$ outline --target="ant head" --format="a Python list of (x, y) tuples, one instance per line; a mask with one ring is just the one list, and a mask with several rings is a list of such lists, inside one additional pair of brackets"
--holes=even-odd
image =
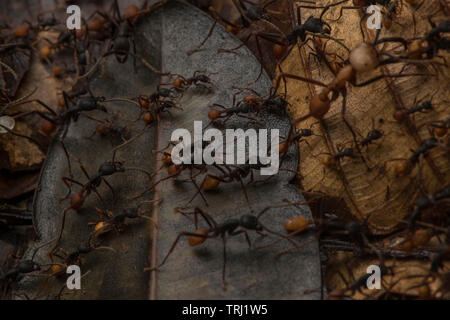
[(95, 97), (95, 101), (98, 102), (103, 102), (107, 99), (103, 96), (97, 96), (99, 97)]
[(256, 216), (252, 215), (242, 215), (240, 219), (240, 225), (245, 228), (251, 230), (256, 230), (260, 231), (263, 230), (263, 229), (262, 225), (258, 222), (258, 218)]

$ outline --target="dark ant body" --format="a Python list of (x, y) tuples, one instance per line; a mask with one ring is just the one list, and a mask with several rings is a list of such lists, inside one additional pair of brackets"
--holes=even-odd
[(56, 24), (60, 24), (53, 13), (49, 14), (40, 14), (37, 16), (38, 26), (44, 29), (48, 27), (52, 27), (58, 25)]
[(431, 149), (435, 148), (438, 144), (438, 140), (435, 138), (428, 138), (427, 140), (423, 141), (423, 142), (416, 151), (414, 151), (412, 156), (409, 159), (410, 162), (414, 164), (418, 162), (421, 155), (423, 155), (428, 151)]
[(353, 148), (345, 148), (341, 150), (338, 149), (338, 151), (336, 154), (327, 156), (322, 159), (322, 163), (327, 166), (336, 166), (338, 162), (342, 159), (346, 157), (352, 158), (355, 154)]
[[(331, 32), (331, 26), (327, 22), (323, 20), (323, 17), (328, 10), (332, 7), (336, 6), (348, 1), (349, 0), (344, 0), (336, 3), (330, 4), (323, 7), (303, 6), (297, 6), (297, 25), (286, 36), (288, 41), (288, 45), (292, 45), (296, 43), (298, 36), (304, 43), (309, 32), (315, 36), (313, 37), (321, 37), (329, 39), (335, 41), (340, 45), (344, 47), (348, 52), (348, 48), (338, 40), (333, 38), (329, 36)], [(312, 16), (311, 16), (303, 23), (301, 23), (301, 18), (300, 9), (302, 8), (323, 8), (323, 9), (318, 19)]]
[(301, 129), (298, 131), (292, 126), (290, 130), (287, 138), (282, 142), (280, 142), (279, 147), (279, 154), (282, 155), (286, 155), (291, 145), (295, 143), (299, 144), (301, 141), (305, 141), (308, 144), (307, 140), (302, 140), (303, 138), (308, 137), (315, 135), (312, 129), (311, 129), (314, 124), (313, 123), (309, 129)]
[(106, 161), (102, 164), (101, 164), (97, 172), (91, 179), (80, 162), (81, 169), (88, 179), (87, 183), (83, 184), (71, 178), (67, 177), (63, 177), (62, 179), (69, 189), (69, 194), (64, 198), (67, 198), (70, 193), (71, 189), (71, 183), (79, 184), (82, 188), (81, 191), (73, 195), (71, 201), (71, 206), (65, 210), (71, 209), (78, 210), (83, 204), (85, 200), (90, 194), (92, 191), (96, 192), (100, 199), (102, 199), (100, 195), (98, 194), (97, 189), (101, 184), (103, 180), (108, 186), (114, 194), (114, 191), (107, 181), (103, 178), (121, 172), (125, 172), (125, 168), (122, 162), (114, 161)]
[(287, 101), (280, 96), (271, 92), (267, 98), (259, 97), (255, 91), (255, 94), (249, 94), (236, 104), (235, 98), (236, 94), (234, 95), (232, 107), (228, 108), (216, 103), (211, 106), (220, 108), (223, 110), (213, 109), (208, 114), (208, 118), (212, 121), (207, 126), (219, 119), (224, 118), (221, 122), (222, 126), (234, 115), (254, 121), (260, 122), (260, 120), (246, 114), (252, 113), (257, 115), (264, 110), (282, 116), (286, 114), (287, 105), (288, 105)]
[(434, 194), (435, 195), (426, 196), (422, 196), (415, 202), (413, 211), (411, 214), (409, 221), (410, 226), (412, 226), (416, 220), (417, 220), (421, 213), (421, 212), (437, 203), (442, 200), (450, 198), (450, 187), (448, 187)]
[[(180, 232), (171, 247), (169, 251), (160, 264), (153, 268), (145, 268), (144, 271), (150, 271), (157, 270), (165, 264), (168, 258), (175, 248), (181, 237), (189, 237), (189, 242), (190, 246), (196, 246), (201, 244), (208, 239), (217, 238), (221, 238), (223, 243), (224, 252), (224, 256), (222, 274), (222, 284), (225, 291), (226, 285), (225, 277), (226, 273), (226, 241), (228, 237), (244, 234), (249, 247), (251, 249), (251, 243), (247, 233), (247, 231), (253, 231), (264, 236), (263, 230), (264, 231), (287, 240), (297, 246), (297, 243), (283, 235), (271, 230), (263, 225), (259, 220), (263, 214), (272, 208), (276, 208), (278, 206), (271, 206), (262, 210), (259, 214), (255, 215), (246, 214), (237, 219), (235, 218), (227, 220), (219, 224), (207, 213), (197, 207), (195, 208), (193, 212), (186, 212), (178, 208), (175, 210), (184, 215), (194, 214), (195, 222), (195, 232)], [(199, 229), (197, 223), (197, 217), (198, 213), (203, 218), (209, 227), (209, 229)]]
[[(110, 119), (102, 120), (98, 119), (94, 117), (87, 115), (82, 115), (85, 117), (99, 123), (96, 128), (93, 132), (88, 138), (88, 139), (92, 138), (96, 133), (103, 137), (119, 138), (123, 141), (127, 140), (124, 135), (125, 135), (127, 131), (127, 126), (122, 126), (118, 124), (116, 119), (108, 120)], [(111, 142), (112, 144), (112, 139)]]
[[(253, 164), (245, 163), (247, 164), (232, 166), (233, 168), (232, 170), (230, 166), (224, 165), (224, 166), (227, 171), (221, 170), (223, 174), (220, 176), (212, 174), (207, 174), (204, 179), (198, 191), (191, 199), (188, 204), (192, 202), (199, 193), (200, 193), (207, 204), (205, 199), (200, 191), (209, 191), (214, 189), (218, 187), (221, 182), (226, 183), (239, 182), (241, 185), (247, 203), (251, 212), (253, 212), (253, 209), (250, 203), (245, 185), (243, 180), (250, 175), (250, 180), (248, 184), (254, 182), (254, 170), (259, 170), (267, 165), (259, 163)], [(215, 166), (216, 167), (220, 168), (221, 167)]]
[(84, 184), (78, 181), (68, 177), (61, 178), (68, 188), (68, 194), (63, 199), (63, 200), (68, 198), (71, 192), (71, 185), (74, 183), (80, 186), (81, 190), (73, 195), (70, 200), (70, 206), (65, 209), (64, 208), (60, 231), (58, 238), (58, 242), (61, 239), (64, 228), (66, 213), (72, 209), (76, 211), (82, 207), (86, 199), (91, 193), (92, 191), (95, 192), (99, 199), (103, 202), (105, 202), (98, 192), (97, 189), (103, 181), (111, 191), (114, 199), (116, 199), (116, 195), (112, 187), (105, 178), (106, 177), (113, 175), (117, 173), (122, 173), (126, 171), (139, 171), (145, 173), (150, 178), (152, 175), (143, 169), (135, 167), (125, 167), (121, 161), (115, 161), (115, 156), (117, 151), (137, 139), (144, 131), (141, 132), (141, 133), (132, 138), (115, 148), (113, 154), (112, 161), (106, 161), (101, 164), (97, 172), (94, 176), (90, 177), (86, 170), (79, 159), (77, 160), (83, 173), (86, 177), (89, 180)]
[(436, 138), (432, 137), (425, 140), (422, 143), (416, 150), (410, 150), (414, 153), (407, 159), (395, 159), (386, 161), (384, 167), (388, 163), (394, 161), (399, 161), (395, 168), (396, 175), (401, 177), (406, 176), (410, 173), (416, 164), (418, 163), (421, 156), (425, 156), (428, 151), (438, 146), (439, 142)]
[(198, 87), (202, 87), (206, 89), (211, 90), (211, 86), (215, 87), (214, 86), (210, 77), (202, 72), (203, 71), (195, 71), (192, 77), (188, 78), (183, 77), (185, 76), (180, 75), (176, 75), (176, 77), (173, 81), (172, 84), (174, 88), (181, 90), (185, 90), (194, 85)]
[(381, 139), (383, 136), (384, 135), (382, 131), (375, 129), (373, 129), (373, 130), (369, 132), (367, 136), (361, 141), (361, 145), (364, 147), (365, 145), (366, 147), (372, 143), (376, 140)]
[(27, 259), (19, 261), (16, 266), (0, 276), (0, 283), (6, 281), (11, 280), (15, 281), (17, 279), (22, 275), (25, 275), (36, 271), (40, 271), (43, 265), (37, 263), (33, 261), (38, 251), (43, 247), (55, 241), (55, 238), (49, 241), (42, 244), (35, 248), (32, 255), (31, 254), (31, 259)]
[(178, 93), (175, 88), (164, 88), (159, 86), (158, 84), (157, 91), (149, 96), (142, 95), (138, 96), (138, 99), (140, 107), (145, 110), (149, 110), (144, 115), (143, 120), (148, 124), (152, 122), (155, 117), (159, 120), (160, 116), (163, 112), (167, 112), (171, 115), (170, 109), (175, 109), (184, 110), (173, 100), (179, 97)]
[(408, 115), (410, 115), (419, 112), (424, 112), (432, 110), (432, 105), (431, 101), (424, 101), (424, 102), (416, 106), (411, 107), (397, 110), (394, 114), (394, 119), (397, 121), (401, 122), (407, 119)]
[(442, 244), (439, 249), (438, 252), (433, 255), (431, 261), (430, 270), (432, 273), (436, 273), (440, 270), (439, 269), (443, 268), (444, 264), (445, 261), (450, 259), (450, 247), (448, 243), (446, 244)]

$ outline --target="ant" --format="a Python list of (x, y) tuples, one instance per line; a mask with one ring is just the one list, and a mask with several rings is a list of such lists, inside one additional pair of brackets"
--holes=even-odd
[(143, 109), (143, 117), (141, 113), (141, 117), (148, 125), (152, 122), (155, 117), (160, 121), (160, 116), (164, 111), (171, 115), (170, 109), (174, 109), (183, 110), (183, 108), (177, 105), (178, 104), (172, 100), (179, 97), (178, 93), (175, 88), (162, 88), (158, 84), (157, 91), (149, 96), (143, 95), (139, 95), (137, 98), (140, 108)]
[(442, 120), (437, 120), (431, 121), (425, 124), (427, 127), (430, 133), (430, 135), (435, 136), (441, 138), (445, 137), (447, 135), (449, 127), (450, 127), (450, 116), (449, 118)]
[(85, 138), (90, 139), (96, 134), (98, 134), (103, 137), (108, 136), (112, 138), (116, 137), (120, 137), (123, 142), (127, 140), (124, 136), (127, 130), (127, 126), (122, 126), (117, 123), (117, 119), (109, 120), (110, 119), (102, 120), (98, 119), (94, 117), (87, 115), (82, 115), (85, 117), (98, 123), (100, 123), (96, 127), (92, 134)]
[(428, 151), (438, 146), (440, 142), (436, 138), (432, 137), (427, 139), (423, 141), (419, 147), (415, 150), (410, 150), (414, 153), (407, 159), (394, 159), (386, 161), (385, 166), (390, 162), (395, 161), (399, 161), (395, 167), (395, 171), (397, 176), (401, 176), (402, 177), (408, 175), (419, 161), (419, 160), (422, 155), (425, 156)]
[[(126, 226), (125, 219), (130, 219), (143, 218), (152, 221), (156, 226), (156, 222), (151, 218), (144, 215), (150, 211), (146, 210), (140, 210), (140, 207), (145, 203), (151, 203), (160, 202), (162, 199), (156, 199), (158, 200), (145, 201), (140, 204), (136, 207), (124, 209), (123, 212), (115, 216), (109, 211), (104, 211), (97, 208), (96, 209), (100, 217), (101, 221), (95, 224), (94, 230), (91, 234), (89, 238), (89, 245), (97, 249), (98, 245), (95, 241), (99, 239), (99, 237), (114, 230), (118, 232), (122, 232)], [(103, 219), (105, 215), (108, 219)]]
[(0, 277), (0, 282), (11, 280), (16, 281), (20, 276), (24, 275), (29, 274), (33, 272), (40, 271), (43, 266), (35, 262), (34, 259), (39, 250), (43, 247), (48, 245), (57, 239), (52, 239), (36, 247), (31, 255), (31, 259), (21, 260), (18, 262), (16, 266), (4, 273)]
[[(174, 210), (184, 215), (194, 214), (195, 222), (195, 232), (190, 232), (184, 231), (179, 233), (172, 245), (169, 251), (162, 261), (158, 266), (145, 268), (144, 271), (152, 271), (157, 270), (165, 264), (168, 258), (175, 248), (181, 237), (188, 237), (190, 247), (191, 246), (198, 246), (208, 239), (221, 238), (223, 243), (224, 255), (222, 274), (222, 281), (223, 289), (226, 290), (226, 282), (225, 278), (226, 272), (226, 260), (227, 262), (226, 246), (227, 238), (233, 236), (244, 234), (249, 247), (251, 249), (251, 243), (247, 233), (247, 231), (253, 231), (263, 236), (265, 236), (264, 230), (266, 232), (287, 240), (297, 247), (296, 242), (286, 236), (279, 233), (268, 228), (260, 222), (261, 216), (273, 208), (283, 207), (287, 205), (280, 205), (278, 206), (270, 206), (265, 208), (256, 215), (246, 214), (242, 215), (239, 219), (229, 219), (219, 224), (207, 213), (198, 207), (195, 207), (192, 212), (186, 212), (179, 208)], [(197, 218), (198, 214), (202, 217), (208, 225), (209, 229), (199, 229)]]
[(401, 122), (405, 121), (408, 117), (410, 115), (419, 112), (423, 113), (424, 112), (428, 111), (433, 110), (431, 101), (426, 101), (413, 107), (407, 108), (403, 108), (396, 111), (395, 112), (393, 116), (396, 121)]
[(344, 148), (342, 149), (338, 148), (337, 153), (333, 155), (330, 155), (326, 156), (322, 159), (322, 163), (326, 166), (330, 167), (334, 167), (338, 164), (340, 160), (346, 157), (351, 158), (353, 158), (355, 154), (353, 148)]
[[(384, 136), (384, 132), (381, 130), (375, 129), (374, 124), (374, 119), (372, 119), (372, 129), (367, 135), (361, 142), (361, 146), (363, 147), (367, 147), (375, 141), (380, 139)], [(384, 119), (380, 119), (379, 122), (382, 123)]]
[(285, 155), (286, 155), (291, 145), (295, 143), (298, 144), (303, 141), (305, 141), (308, 145), (308, 142), (302, 138), (309, 137), (315, 135), (312, 129), (313, 126), (318, 123), (312, 123), (309, 129), (300, 129), (297, 133), (297, 131), (292, 125), (287, 138), (279, 144), (279, 154), (284, 156)]
[[(190, 170), (190, 175), (189, 180), (182, 180), (179, 182), (186, 182), (188, 181), (193, 183), (197, 190), (197, 192), (194, 196), (190, 202), (191, 202), (199, 192), (204, 201), (208, 207), (208, 204), (206, 199), (201, 191), (203, 187), (199, 187), (195, 179), (199, 175), (207, 171), (207, 165), (204, 163), (199, 164), (195, 164), (194, 154), (195, 154), (194, 148), (194, 144), (190, 144), (190, 159), (185, 161), (181, 164), (177, 165), (172, 162), (172, 157), (171, 153), (159, 150), (154, 152), (162, 153), (162, 164), (160, 168), (155, 171), (154, 176), (161, 170), (165, 167), (167, 168), (168, 176), (164, 177), (153, 183), (153, 185), (140, 194), (130, 199), (133, 200), (139, 198), (149, 191), (153, 190), (156, 186), (162, 182), (170, 179), (174, 179), (174, 181), (186, 170)], [(221, 167), (216, 164), (211, 165), (224, 174), (227, 174)], [(202, 141), (202, 149), (206, 148), (210, 142), (206, 141)], [(175, 143), (171, 142), (162, 150), (166, 149), (171, 145)], [(200, 171), (194, 175), (192, 171), (196, 169)], [(189, 149), (189, 145), (185, 147)]]
[(61, 224), (60, 233), (58, 237), (58, 241), (61, 239), (64, 227), (66, 213), (71, 210), (78, 211), (83, 206), (85, 201), (92, 191), (95, 192), (99, 199), (103, 202), (105, 202), (98, 192), (97, 189), (103, 181), (111, 191), (114, 199), (116, 199), (116, 195), (114, 190), (105, 177), (128, 171), (139, 171), (144, 173), (151, 177), (151, 174), (142, 168), (132, 167), (125, 167), (122, 161), (115, 161), (115, 156), (117, 151), (133, 141), (143, 133), (142, 133), (120, 145), (114, 149), (112, 161), (108, 160), (101, 164), (97, 172), (94, 176), (90, 177), (80, 160), (78, 158), (77, 160), (83, 173), (86, 177), (89, 180), (84, 184), (74, 179), (67, 177), (62, 177), (62, 179), (68, 188), (68, 193), (62, 200), (67, 199), (71, 192), (72, 183), (79, 185), (82, 189), (71, 197), (70, 202), (70, 206), (64, 209)]
[(447, 187), (442, 190), (438, 192), (437, 191), (434, 195), (426, 196), (422, 196), (415, 202), (413, 211), (411, 214), (409, 221), (410, 226), (412, 226), (416, 220), (417, 220), (421, 213), (421, 212), (437, 203), (442, 200), (450, 198), (450, 187)]
[[(129, 55), (133, 55), (133, 65), (135, 71), (136, 69), (136, 57), (138, 57), (145, 66), (155, 73), (163, 74), (154, 67), (142, 57), (137, 54), (136, 49), (135, 35), (134, 32), (133, 25), (139, 17), (152, 11), (162, 4), (161, 0), (155, 4), (153, 8), (143, 8), (140, 10), (135, 6), (129, 6), (124, 11), (124, 17), (122, 17), (117, 0), (114, 0), (112, 7), (112, 15), (96, 10), (91, 17), (96, 14), (100, 15), (104, 20), (109, 22), (115, 29), (114, 35), (112, 38), (112, 42), (109, 46), (108, 52), (104, 54), (102, 58), (104, 58), (110, 55), (114, 55), (119, 63), (125, 63), (127, 60)], [(96, 64), (93, 69), (98, 65)], [(132, 48), (130, 43), (130, 41), (132, 44)]]
[(171, 76), (176, 76), (172, 83), (173, 87), (179, 90), (184, 91), (191, 87), (193, 85), (204, 88), (210, 91), (213, 87), (216, 87), (209, 76), (204, 73), (206, 72), (198, 70), (194, 72), (193, 76), (189, 78), (185, 78), (184, 76), (180, 75), (173, 75)]
[[(330, 4), (323, 7), (301, 6), (297, 6), (297, 11), (298, 25), (295, 26), (292, 31), (287, 34), (286, 37), (288, 40), (290, 45), (297, 43), (297, 37), (300, 37), (301, 41), (305, 42), (307, 34), (310, 33), (314, 34), (315, 37), (323, 37), (328, 39), (337, 40), (328, 36), (331, 32), (331, 26), (327, 22), (323, 20), (323, 17), (328, 10), (332, 7), (337, 6), (349, 0), (344, 0), (336, 3)], [(302, 25), (301, 21), (300, 8), (309, 8), (314, 9), (323, 8), (323, 9), (318, 19), (312, 16), (310, 16)], [(342, 45), (340, 41), (337, 42)]]
[(39, 27), (43, 29), (48, 29), (46, 28), (55, 26), (59, 24), (59, 22), (56, 18), (54, 13), (46, 13), (48, 14), (40, 13), (42, 14), (38, 14), (37, 19)]
[[(338, 58), (343, 62), (345, 60), (336, 53), (328, 53), (326, 50), (327, 45), (329, 40), (323, 41), (318, 37), (313, 37), (312, 41), (314, 46), (312, 48), (308, 43), (307, 45), (312, 51), (308, 53), (308, 65), (310, 65), (311, 56), (314, 57), (319, 65), (324, 62), (327, 67), (335, 77), (339, 66), (342, 65), (334, 60), (333, 66), (327, 57), (328, 56), (333, 56), (335, 59)], [(319, 67), (319, 76), (321, 75), (321, 71)]]
[(450, 20), (445, 20), (441, 22), (438, 26), (429, 18), (429, 22), (432, 27), (429, 33), (425, 36), (424, 40), (428, 43), (428, 49), (426, 52), (428, 58), (430, 59), (436, 56), (439, 49), (448, 51), (450, 48), (450, 40), (447, 38), (442, 38), (440, 34), (443, 33), (450, 33)]
[[(98, 110), (107, 113), (107, 108), (100, 103), (102, 102), (106, 102), (106, 98), (101, 96), (97, 97), (93, 95), (88, 87), (89, 96), (85, 96), (79, 97), (75, 104), (71, 97), (63, 90), (64, 107), (68, 110), (66, 110), (60, 114), (57, 113), (42, 101), (37, 99), (19, 103), (22, 104), (28, 102), (36, 102), (49, 111), (49, 114), (42, 113), (41, 111), (33, 111), (25, 113), (19, 116), (24, 116), (32, 114), (36, 114), (51, 124), (43, 123), (43, 131), (48, 134), (51, 134), (56, 128), (56, 126), (61, 125), (63, 126), (63, 131), (60, 137), (60, 141), (63, 141), (67, 133), (71, 121), (76, 122), (80, 114), (89, 111)], [(71, 102), (74, 103), (74, 107), (69, 107)], [(44, 125), (49, 128), (44, 129)]]
[(208, 113), (208, 117), (211, 121), (206, 127), (215, 121), (221, 118), (225, 118), (221, 123), (222, 127), (233, 115), (243, 118), (249, 119), (260, 123), (261, 121), (257, 118), (245, 115), (249, 113), (259, 114), (263, 110), (282, 116), (286, 115), (286, 110), (288, 105), (287, 101), (273, 91), (273, 87), (267, 98), (261, 97), (256, 91), (249, 89), (253, 94), (246, 95), (242, 100), (236, 103), (236, 96), (242, 92), (242, 90), (234, 94), (232, 107), (228, 108), (216, 103), (211, 106), (213, 107), (217, 107), (223, 110), (213, 109)]
[(199, 192), (201, 195), (201, 190), (209, 191), (218, 187), (220, 182), (225, 183), (231, 183), (236, 181), (240, 183), (248, 206), (251, 212), (255, 212), (254, 211), (249, 200), (248, 194), (243, 179), (247, 178), (250, 174), (250, 180), (248, 184), (254, 182), (254, 170), (258, 170), (267, 165), (259, 163), (255, 164), (246, 164), (236, 166), (232, 169), (228, 165), (223, 166), (228, 170), (221, 176), (214, 175), (212, 174), (208, 174), (203, 181), (198, 191), (189, 202), (190, 204)]

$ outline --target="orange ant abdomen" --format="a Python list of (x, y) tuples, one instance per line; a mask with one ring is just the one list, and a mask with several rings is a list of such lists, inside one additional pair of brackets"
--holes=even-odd
[(194, 232), (194, 234), (195, 234), (201, 235), (199, 237), (195, 236), (190, 236), (188, 240), (189, 245), (192, 246), (197, 246), (205, 242), (207, 238), (205, 237), (208, 235), (208, 231), (204, 229), (199, 229)]
[(279, 45), (280, 44), (275, 44), (273, 48), (273, 53), (276, 59), (279, 60), (282, 58), (283, 58), (287, 51), (287, 46)]
[(183, 84), (183, 80), (179, 77), (178, 77), (174, 79), (172, 83), (172, 85), (176, 88), (181, 88)]
[(215, 109), (211, 110), (208, 114), (208, 118), (211, 120), (215, 120), (219, 118), (221, 114), (222, 113), (218, 110)]
[(47, 120), (44, 120), (42, 124), (41, 129), (42, 133), (43, 133), (47, 136), (51, 136), (54, 131), (55, 131), (56, 127), (57, 126), (53, 123)]
[(150, 124), (152, 122), (153, 118), (152, 114), (150, 112), (146, 112), (143, 117), (143, 121), (147, 124)]
[(71, 208), (75, 210), (78, 210), (83, 206), (84, 202), (84, 197), (82, 193), (75, 193), (71, 198)]
[(221, 181), (209, 175), (207, 175), (202, 183), (200, 187), (201, 190), (205, 190), (206, 191), (211, 190), (217, 188)]
[(285, 230), (289, 232), (293, 232), (295, 231), (300, 232), (304, 230), (310, 223), (310, 222), (311, 221), (306, 218), (301, 216), (297, 216), (290, 219), (285, 222)]

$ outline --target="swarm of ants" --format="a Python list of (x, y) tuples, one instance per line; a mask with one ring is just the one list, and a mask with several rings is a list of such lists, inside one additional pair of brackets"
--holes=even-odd
[[(186, 239), (190, 247), (207, 246), (211, 239), (220, 239), (224, 248), (220, 290), (227, 289), (227, 241), (230, 237), (241, 238), (254, 250), (262, 250), (283, 240), (288, 248), (267, 259), (277, 259), (284, 255), (298, 254), (309, 243), (301, 240), (304, 234), (312, 232), (321, 249), (331, 256), (339, 252), (351, 253), (352, 257), (373, 259), (381, 270), (383, 288), (375, 293), (366, 290), (367, 274), (357, 277), (336, 272), (342, 280), (340, 286), (330, 286), (323, 296), (332, 299), (394, 299), (398, 298), (449, 299), (450, 221), (449, 217), (450, 181), (447, 168), (450, 150), (450, 126), (449, 101), (435, 101), (436, 91), (425, 100), (406, 105), (396, 96), (397, 106), (388, 106), (392, 119), (372, 118), (370, 128), (354, 127), (350, 97), (361, 88), (369, 90), (384, 80), (392, 89), (396, 82), (442, 77), (442, 69), (448, 69), (449, 34), (448, 6), (445, 1), (434, 1), (435, 12), (426, 15), (426, 29), (416, 27), (416, 21), (423, 18), (424, 1), (416, 0), (333, 1), (322, 5), (312, 1), (289, 1), (291, 30), (283, 32), (273, 10), (275, 0), (258, 1), (236, 0), (229, 1), (240, 17), (232, 21), (213, 6), (212, 1), (190, 1), (215, 19), (203, 41), (185, 50), (191, 56), (204, 49), (218, 24), (235, 34), (245, 31), (249, 34), (238, 48), (218, 48), (217, 54), (234, 54), (252, 38), (256, 41), (256, 56), (264, 62), (261, 41), (272, 46), (278, 72), (268, 93), (264, 95), (248, 88), (237, 88), (231, 106), (215, 101), (206, 112), (209, 122), (206, 127), (222, 129), (234, 118), (255, 124), (265, 123), (260, 117), (265, 111), (286, 118), (288, 109), (293, 104), (288, 83), (306, 83), (310, 89), (309, 109), (293, 119), (288, 135), (282, 138), (278, 147), (281, 163), (285, 160), (291, 147), (295, 146), (317, 160), (325, 180), (329, 174), (340, 181), (354, 207), (358, 208), (347, 174), (359, 163), (364, 173), (389, 182), (373, 210), (360, 215), (347, 206), (344, 214), (338, 213), (337, 204), (326, 212), (322, 205), (331, 197), (320, 190), (304, 187), (308, 182), (299, 176), (299, 184), (307, 201), (295, 202), (286, 199), (256, 212), (246, 189), (255, 183), (253, 173), (265, 165), (246, 163), (242, 165), (176, 164), (171, 161), (171, 142), (163, 150), (155, 150), (161, 166), (150, 172), (143, 168), (130, 166), (117, 158), (117, 152), (136, 143), (148, 128), (157, 127), (162, 119), (186, 112), (181, 102), (184, 95), (192, 89), (215, 91), (214, 74), (201, 70), (188, 75), (160, 71), (137, 50), (134, 28), (138, 21), (164, 5), (167, 1), (158, 1), (149, 6), (145, 0), (141, 7), (131, 5), (121, 10), (117, 0), (113, 0), (109, 10), (98, 9), (83, 20), (82, 29), (68, 32), (54, 14), (38, 14), (36, 23), (25, 21), (19, 25), (1, 24), (0, 53), (25, 48), (38, 55), (56, 77), (72, 77), (72, 89), (62, 91), (59, 106), (53, 106), (33, 97), (34, 91), (12, 100), (5, 86), (1, 87), (0, 134), (13, 135), (39, 145), (35, 138), (15, 131), (15, 122), (34, 118), (40, 121), (40, 132), (63, 148), (69, 171), (60, 178), (67, 187), (56, 238), (34, 248), (28, 257), (10, 257), (11, 262), (0, 274), (0, 288), (5, 293), (26, 277), (43, 278), (41, 286), (35, 295), (15, 291), (16, 298), (42, 299), (47, 282), (64, 275), (68, 265), (80, 264), (97, 250), (115, 250), (103, 244), (113, 237), (129, 231), (126, 224), (148, 220), (158, 229), (158, 224), (142, 206), (147, 203), (156, 207), (161, 200), (142, 201), (139, 205), (116, 212), (105, 209), (105, 194), (99, 189), (106, 185), (114, 201), (119, 195), (108, 179), (135, 171), (147, 178), (148, 184), (133, 200), (155, 191), (163, 183), (191, 183), (196, 189), (185, 206), (174, 208), (174, 212), (187, 218), (191, 223), (183, 230), (176, 230), (177, 235), (163, 259), (148, 266), (142, 272), (163, 272), (166, 265), (174, 262), (178, 244)], [(132, 58), (135, 72), (138, 60), (145, 68), (165, 78), (154, 92), (143, 92), (133, 97), (112, 98), (93, 95), (91, 81), (109, 58), (122, 65)], [(102, 139), (112, 145), (112, 150), (95, 172), (88, 172), (83, 162), (66, 147), (65, 140), (70, 127), (79, 121), (93, 121), (95, 129), (86, 139)], [(219, 218), (209, 211), (208, 192), (217, 191), (224, 185), (235, 185), (242, 190), (247, 206), (239, 218)], [(86, 208), (97, 213), (100, 221), (92, 222), (92, 231), (87, 239), (81, 239), (78, 248), (68, 252), (62, 247), (67, 219), (77, 220), (75, 213)], [(388, 122), (400, 126), (412, 136), (416, 146), (403, 157), (384, 157), (376, 153), (393, 134), (384, 129)], [(395, 224), (378, 233), (373, 221), (378, 209), (396, 198), (395, 183), (401, 179), (407, 199), (400, 209), (405, 212)], [(350, 12), (358, 12), (362, 42), (351, 46), (349, 41), (334, 36), (334, 26)], [(267, 225), (261, 217), (269, 216), (272, 208), (296, 208), (309, 203), (314, 210), (314, 220), (300, 214), (285, 221), (283, 226)], [(335, 145), (331, 139), (327, 121), (339, 102), (341, 106), (337, 113), (349, 135), (349, 141)], [(111, 112), (110, 103), (119, 103), (136, 108), (140, 117), (124, 125)], [(368, 15), (365, 9), (372, 5), (381, 7), (382, 27), (372, 32), (363, 31)], [(306, 73), (301, 75), (285, 71), (283, 62), (298, 48)], [(405, 10), (412, 15), (414, 37), (404, 37), (393, 31), (402, 29)], [(420, 263), (421, 273), (403, 276), (401, 269), (417, 259)], [(274, 238), (265, 246), (254, 246), (247, 233)], [(73, 69), (56, 64), (57, 56), (69, 53)], [(36, 38), (42, 29), (59, 32), (56, 40)], [(411, 278), (415, 280), (405, 294), (396, 290), (396, 284)], [(47, 250), (51, 263), (38, 263), (34, 258), (39, 250)], [(1, 70), (17, 79), (17, 71), (0, 59)], [(309, 73), (314, 60), (328, 77)], [(430, 187), (424, 182), (431, 169), (438, 182)], [(314, 150), (317, 140), (325, 141), (327, 147), (322, 153)], [(128, 129), (139, 124), (145, 128), (130, 138)], [(61, 299), (65, 293), (63, 288), (49, 295), (47, 299)], [(71, 170), (76, 161), (84, 177), (76, 178)], [(17, 111), (25, 103), (41, 107), (31, 111)], [(302, 12), (306, 10), (312, 13), (302, 22)], [(262, 63), (256, 82), (264, 72)], [(264, 26), (264, 30), (252, 28), (256, 24)], [(446, 159), (437, 165), (437, 157)], [(89, 208), (93, 200), (99, 205)], [(436, 15), (448, 17), (437, 20)]]

